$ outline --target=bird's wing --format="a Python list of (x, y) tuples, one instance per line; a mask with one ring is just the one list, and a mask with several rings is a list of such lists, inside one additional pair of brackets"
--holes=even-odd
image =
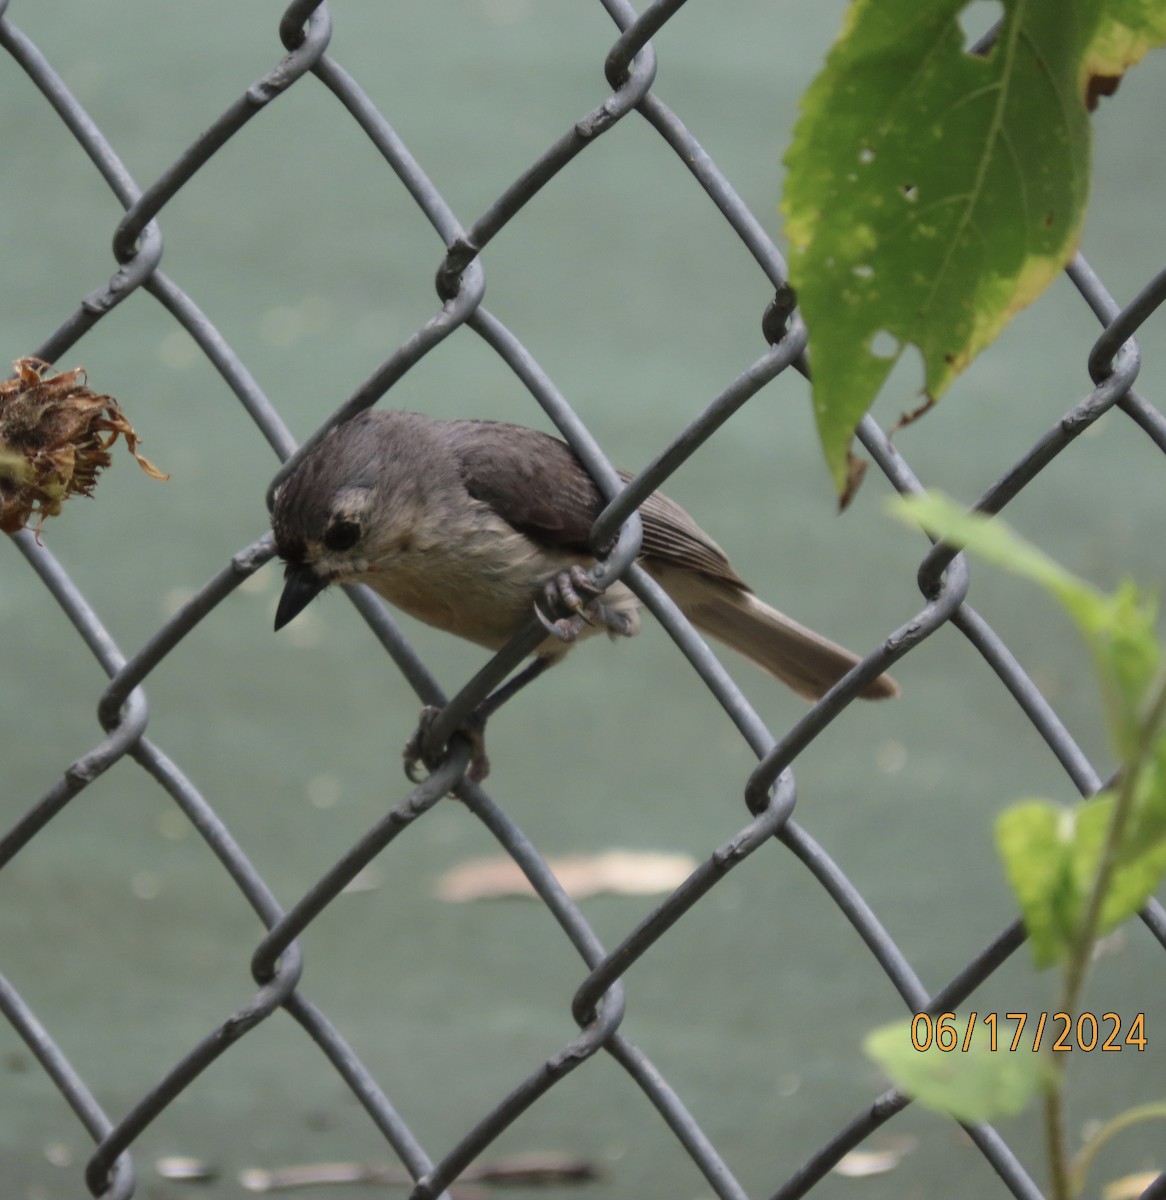
[(457, 421), (450, 424), (452, 445), (461, 467), (463, 483), (471, 496), (485, 503), (512, 526), (542, 544), (587, 553), (590, 528), (603, 505), (600, 492), (567, 445), (550, 435), (525, 427), (490, 421)]
[[(605, 505), (601, 493), (566, 443), (545, 433), (519, 426), (487, 421), (460, 421), (452, 423), (453, 441), (467, 491), (517, 529), (542, 544), (589, 553), (588, 538), (592, 524)], [(657, 564), (693, 570), (739, 589), (747, 586), (733, 570), (725, 553), (680, 506), (657, 491), (645, 500), (640, 509), (643, 526), (642, 557)], [(619, 472), (625, 483), (633, 476)]]
[[(734, 571), (725, 552), (679, 505), (660, 492), (653, 492), (640, 506), (643, 528), (642, 554), (647, 559), (664, 565), (693, 570), (736, 588), (749, 590), (746, 584)], [(627, 481), (633, 477), (622, 471), (621, 476)]]

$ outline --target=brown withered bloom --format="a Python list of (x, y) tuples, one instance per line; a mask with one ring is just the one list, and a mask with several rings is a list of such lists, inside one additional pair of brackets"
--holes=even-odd
[(138, 438), (115, 399), (89, 390), (83, 368), (53, 375), (51, 365), (35, 358), (21, 358), (14, 363), (16, 378), (0, 383), (0, 531), (11, 534), (25, 527), (34, 513), (38, 513), (37, 532), (47, 517), (58, 515), (65, 500), (75, 494), (91, 496), (99, 472), (112, 463), (110, 449), (120, 434), (143, 470), (154, 479), (169, 479), (137, 451)]

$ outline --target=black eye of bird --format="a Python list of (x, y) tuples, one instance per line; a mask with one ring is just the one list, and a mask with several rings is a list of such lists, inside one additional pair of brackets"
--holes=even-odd
[(341, 552), (351, 548), (359, 540), (361, 533), (361, 528), (355, 521), (341, 520), (329, 527), (324, 536), (323, 541), (326, 548), (332, 551)]

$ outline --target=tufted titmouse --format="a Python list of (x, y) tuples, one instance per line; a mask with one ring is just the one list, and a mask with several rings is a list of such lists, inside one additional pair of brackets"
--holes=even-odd
[[(516, 425), (474, 420), (443, 421), (404, 411), (368, 411), (332, 429), (276, 491), (272, 527), (286, 578), (274, 625), (283, 627), (330, 583), (364, 583), (413, 617), (497, 651), (527, 622), (533, 606), (549, 633), (534, 653), (543, 667), (560, 659), (577, 639), (605, 628), (612, 636), (633, 636), (641, 627), (636, 597), (620, 582), (597, 595), (584, 571), (596, 561), (588, 546), (589, 529), (604, 506), (600, 491), (567, 445), (552, 436)], [(854, 655), (763, 603), (735, 573), (723, 551), (678, 505), (656, 491), (641, 506), (643, 533), (640, 561), (697, 628), (737, 650), (807, 699), (817, 699), (858, 661)], [(867, 699), (894, 697), (900, 689), (888, 675), (881, 675), (861, 693)]]

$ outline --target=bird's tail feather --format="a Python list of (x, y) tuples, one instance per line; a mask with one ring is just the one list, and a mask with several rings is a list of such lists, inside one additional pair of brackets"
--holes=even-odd
[[(807, 628), (766, 604), (750, 592), (712, 585), (701, 588), (701, 596), (689, 604), (678, 598), (682, 610), (698, 628), (742, 654), (774, 675), (806, 700), (816, 700), (853, 667), (860, 660), (844, 648)], [(901, 690), (891, 677), (883, 674), (868, 685), (860, 695), (868, 699), (892, 698)]]

